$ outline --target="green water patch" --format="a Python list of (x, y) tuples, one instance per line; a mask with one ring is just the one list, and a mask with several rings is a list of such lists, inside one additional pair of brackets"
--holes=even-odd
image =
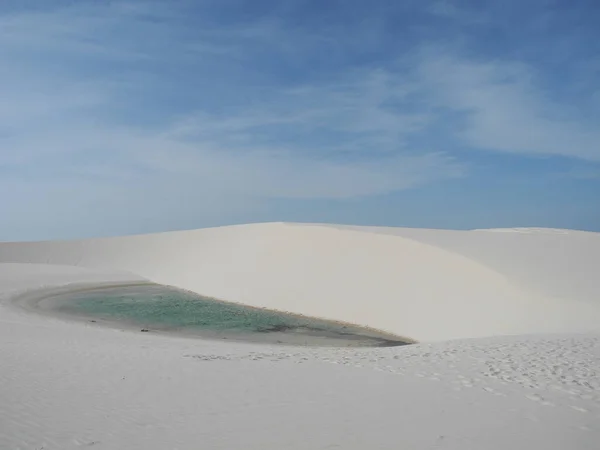
[(353, 325), (296, 315), (221, 301), (165, 286), (149, 284), (86, 290), (60, 296), (54, 308), (57, 312), (86, 317), (95, 322), (121, 323), (137, 327), (140, 331), (175, 332), (210, 338), (295, 345), (376, 347), (404, 345), (408, 343), (400, 338), (386, 333)]

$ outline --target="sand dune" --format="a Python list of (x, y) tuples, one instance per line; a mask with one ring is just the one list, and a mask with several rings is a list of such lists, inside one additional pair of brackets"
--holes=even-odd
[(600, 322), (600, 280), (592, 274), (600, 264), (600, 234), (571, 232), (567, 234), (543, 233), (538, 230), (528, 234), (430, 230), (367, 228), (272, 223), (103, 239), (73, 241), (0, 244), (0, 262), (41, 263), (127, 271), (158, 283), (171, 285), (220, 299), (371, 326), (420, 341), (526, 333), (594, 330)]
[(467, 231), (412, 229), (385, 227), (358, 227), (362, 231), (403, 236), (457, 253), (479, 262), (517, 283), (523, 288), (534, 291), (548, 297), (594, 302), (598, 302), (598, 290), (597, 269), (600, 263), (600, 234), (570, 230), (535, 228), (500, 229)]
[[(304, 449), (308, 448), (387, 449), (484, 449), (527, 448), (596, 450), (600, 432), (600, 334), (577, 332), (598, 330), (600, 286), (595, 268), (600, 267), (600, 234), (558, 230), (454, 231), (288, 224), (274, 223), (83, 241), (0, 243), (0, 448), (62, 450), (93, 447), (100, 449)], [(232, 301), (368, 325), (424, 341), (446, 341), (383, 349), (323, 349), (220, 342), (136, 332), (35, 314), (12, 303), (22, 294), (40, 289), (47, 294), (53, 287), (136, 281), (145, 279)], [(495, 337), (448, 341), (454, 338)], [(544, 332), (569, 333), (533, 335)]]

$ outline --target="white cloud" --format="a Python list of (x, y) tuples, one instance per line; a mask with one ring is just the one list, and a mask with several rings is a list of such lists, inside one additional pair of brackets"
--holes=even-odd
[(456, 132), (457, 136), (474, 149), (490, 150), (529, 155), (556, 155), (600, 162), (600, 131), (594, 118), (590, 119), (577, 110), (576, 105), (554, 102), (549, 91), (544, 91), (537, 83), (535, 71), (528, 65), (502, 61), (480, 62), (467, 60), (436, 51), (424, 53), (420, 60), (417, 75), (421, 81), (421, 90), (430, 103), (448, 111), (465, 115), (464, 127)]
[[(181, 38), (190, 30), (173, 29), (170, 15), (158, 4), (133, 3), (123, 7), (96, 4), (49, 11), (0, 16), (0, 147), (0, 193), (11, 196), (12, 214), (23, 214), (24, 207), (33, 212), (54, 202), (65, 215), (77, 216), (88, 198), (106, 206), (109, 198), (118, 198), (120, 212), (150, 210), (159, 202), (163, 210), (186, 214), (187, 202), (207, 217), (222, 217), (232, 210), (242, 211), (258, 199), (283, 198), (339, 199), (388, 193), (464, 175), (466, 162), (454, 158), (451, 150), (463, 148), (530, 155), (558, 155), (599, 162), (600, 132), (593, 120), (582, 116), (576, 108), (559, 103), (538, 85), (534, 67), (508, 61), (464, 59), (457, 50), (428, 49), (405, 55), (397, 65), (373, 65), (307, 77), (303, 83), (288, 80), (276, 70), (273, 79), (261, 72), (249, 81), (244, 78), (255, 69), (252, 58), (268, 50), (287, 56), (282, 60), (303, 65), (321, 42), (342, 53), (348, 49), (329, 34), (304, 36), (297, 30), (290, 33), (274, 19), (245, 27), (202, 28), (193, 40)], [(214, 93), (212, 83), (236, 73), (239, 84), (225, 82), (227, 89)], [(447, 16), (462, 13), (454, 8), (440, 4), (436, 12)], [(168, 77), (193, 72), (181, 87)], [(452, 133), (439, 124), (448, 119), (457, 124)], [(247, 42), (253, 43), (252, 51), (243, 52)], [(186, 95), (196, 97), (184, 107)]]
[[(119, 40), (108, 39), (110, 30), (121, 27), (129, 19), (132, 36), (151, 25), (139, 23), (146, 9), (123, 10), (70, 8), (49, 13), (19, 14), (0, 20), (6, 25), (3, 37), (10, 43), (2, 57), (6, 66), (14, 69), (0, 71), (0, 94), (5, 101), (0, 107), (5, 133), (0, 139), (2, 147), (0, 162), (14, 172), (54, 174), (72, 182), (74, 190), (82, 176), (112, 183), (128, 179), (149, 186), (158, 178), (165, 185), (198, 190), (210, 190), (213, 195), (273, 198), (343, 198), (386, 193), (460, 175), (463, 169), (451, 158), (435, 149), (414, 149), (406, 147), (405, 138), (426, 128), (429, 117), (423, 112), (406, 112), (386, 105), (401, 100), (410, 90), (387, 71), (375, 69), (348, 74), (332, 82), (294, 87), (273, 87), (258, 105), (245, 106), (243, 101), (222, 112), (201, 109), (180, 115), (166, 109), (157, 125), (151, 127), (115, 120), (110, 115), (112, 109), (119, 110), (128, 99), (127, 77), (115, 69), (109, 74), (79, 76), (81, 49), (74, 42), (82, 41), (103, 60), (120, 61), (130, 52), (134, 58), (140, 54), (137, 43), (118, 46)], [(37, 58), (36, 43), (53, 49), (68, 65), (54, 70)], [(160, 45), (176, 47), (181, 43), (171, 40)], [(262, 35), (252, 26), (250, 36)], [(150, 95), (153, 87), (143, 86)]]

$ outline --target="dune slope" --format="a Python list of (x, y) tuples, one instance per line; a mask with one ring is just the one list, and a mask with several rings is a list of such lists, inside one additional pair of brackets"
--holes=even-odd
[[(598, 327), (598, 234), (533, 230), (512, 232), (385, 229), (314, 225), (262, 224), (152, 235), (76, 241), (0, 244), (0, 449), (73, 450), (84, 448), (145, 450), (182, 449), (390, 449), (441, 450), (526, 448), (596, 450), (600, 436), (600, 333), (572, 333)], [(28, 310), (22, 299), (84, 284), (140, 282), (144, 278), (229, 300), (371, 325), (422, 340), (445, 341), (390, 348), (368, 349), (292, 347), (184, 338), (55, 317)], [(522, 332), (526, 335), (457, 340), (447, 339)], [(531, 335), (545, 331), (566, 331), (570, 333)]]
[(600, 279), (591, 275), (595, 267), (600, 267), (600, 233), (551, 234), (533, 230), (529, 233), (497, 233), (489, 231), (455, 231), (370, 228), (271, 223), (90, 240), (0, 244), (0, 262), (51, 264), (97, 269), (126, 271), (158, 283), (167, 284), (225, 300), (371, 326), (420, 341), (428, 341), (510, 334), (597, 330), (600, 319)]

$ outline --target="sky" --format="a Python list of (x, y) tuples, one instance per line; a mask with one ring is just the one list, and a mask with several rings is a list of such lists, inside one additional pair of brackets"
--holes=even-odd
[(168, 1), (68, 0), (3, 0), (0, 4), (0, 241), (78, 238), (156, 232), (253, 222), (317, 222), (457, 229), (512, 227), (549, 227), (600, 231), (600, 4), (597, 0), (402, 0), (172, 0)]

